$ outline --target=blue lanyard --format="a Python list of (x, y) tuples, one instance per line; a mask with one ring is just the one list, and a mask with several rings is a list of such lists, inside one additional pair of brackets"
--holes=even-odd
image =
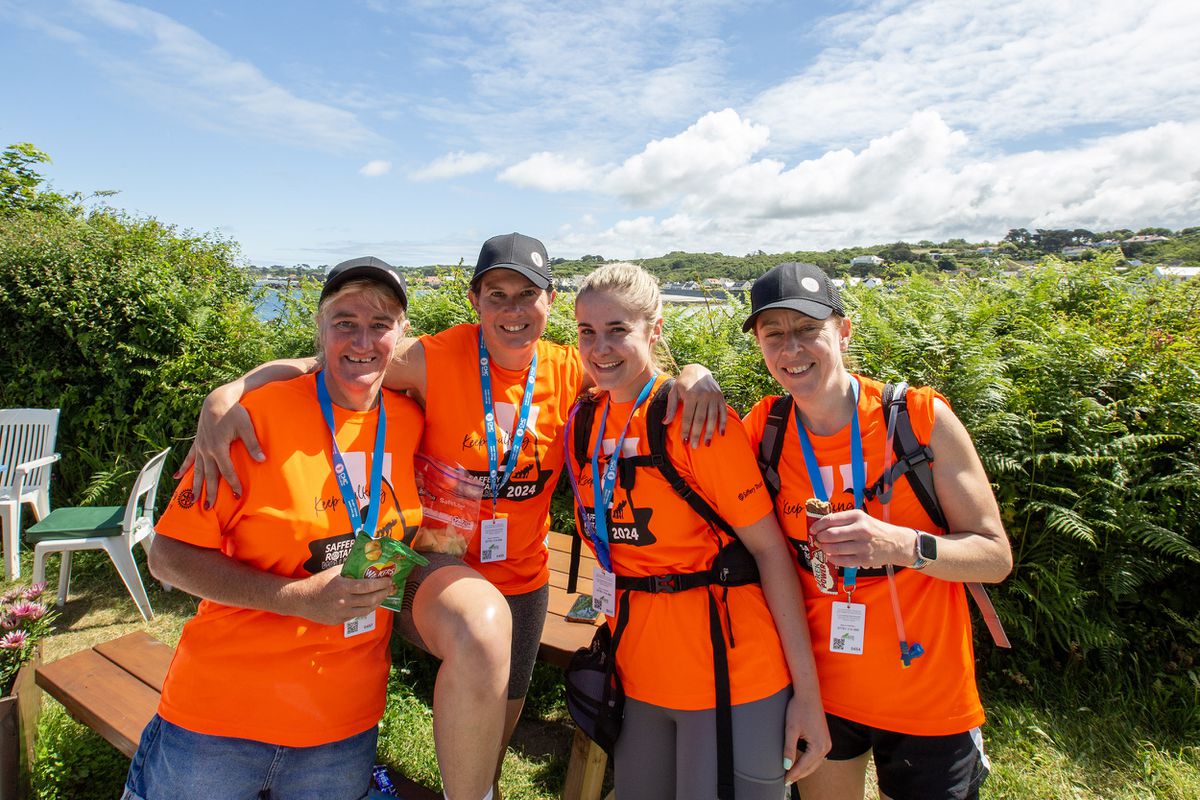
[[(865, 507), (864, 491), (866, 480), (862, 441), (858, 413), (859, 385), (856, 378), (852, 382), (852, 391), (855, 405), (851, 423), (851, 465), (856, 509), (861, 509)], [(804, 456), (812, 490), (817, 499), (828, 502), (828, 493), (824, 484), (816, 454), (801, 418), (798, 405), (793, 402), (793, 408), (798, 436)], [(843, 586), (852, 591), (856, 584), (857, 567), (843, 567)]]
[(381, 395), (376, 398), (378, 407), (375, 446), (372, 458), (369, 493), (367, 500), (369, 508), (366, 526), (362, 522), (358, 500), (342, 455), (337, 443), (331, 398), (326, 385), (324, 370), (317, 375), (317, 394), (322, 413), (331, 433), (333, 468), (338, 485), (355, 536), (365, 530), (374, 539), (382, 496), (382, 474), (385, 448), (386, 420)]
[(503, 479), (499, 477), (499, 459), (493, 397), (490, 379), (490, 358), (480, 328), (478, 342), (480, 376), (483, 398), (485, 427), (487, 436), (487, 447), (492, 506), (494, 515), (499, 493), (511, 478), (516, 466), (528, 422), (536, 380), (537, 362), (536, 345), (530, 365), (518, 419), (511, 438), (510, 447)]
[(597, 559), (606, 571), (613, 572), (607, 530), (607, 512), (613, 498), (619, 462), (629, 425), (638, 409), (649, 397), (657, 376), (655, 372), (642, 388), (615, 444), (614, 449), (602, 476), (599, 467), (599, 455), (603, 445), (605, 427), (611, 399), (606, 404), (598, 426), (599, 433), (591, 455), (591, 462), (593, 479), (594, 523), (590, 533), (596, 549)]

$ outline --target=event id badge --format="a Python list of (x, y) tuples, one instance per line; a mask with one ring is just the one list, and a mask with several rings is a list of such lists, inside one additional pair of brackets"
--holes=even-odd
[(846, 602), (833, 602), (831, 611), (830, 652), (857, 655), (862, 655), (865, 636), (865, 620), (866, 608), (865, 604)]
[(616, 614), (615, 599), (616, 591), (615, 574), (607, 571), (598, 565), (593, 568), (593, 579), (592, 602), (594, 609), (608, 616), (612, 616)]
[(498, 516), (491, 519), (485, 519), (481, 521), (480, 538), (480, 563), (489, 563), (503, 561), (507, 559), (507, 527), (508, 521), (506, 516)]
[(349, 638), (370, 632), (376, 629), (376, 611), (373, 610), (366, 615), (348, 620), (343, 623), (344, 631), (344, 638)]

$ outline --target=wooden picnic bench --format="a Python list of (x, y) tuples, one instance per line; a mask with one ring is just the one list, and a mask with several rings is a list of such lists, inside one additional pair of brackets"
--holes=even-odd
[[(136, 750), (142, 730), (155, 712), (174, 649), (140, 630), (100, 644), (37, 668), (36, 683), (62, 704), (73, 718), (94, 730), (129, 758)], [(594, 632), (594, 625), (566, 622), (564, 617), (575, 599), (566, 592), (571, 537), (560, 533), (550, 533), (550, 598), (538, 659), (564, 669), (575, 650), (589, 643)], [(577, 729), (574, 734), (562, 800), (599, 800), (608, 756)], [(393, 772), (401, 797), (435, 800), (441, 796)], [(591, 592), (591, 572), (594, 561), (585, 553), (580, 566), (579, 592)]]

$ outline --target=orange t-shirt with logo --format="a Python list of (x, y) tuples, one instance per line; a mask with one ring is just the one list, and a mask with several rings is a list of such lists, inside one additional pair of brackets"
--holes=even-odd
[[(550, 522), (550, 501), (563, 464), (561, 437), (567, 414), (582, 388), (583, 374), (579, 353), (575, 348), (541, 340), (537, 344), (537, 371), (527, 428), (512, 478), (501, 487), (495, 511), (507, 519), (507, 558), (483, 564), (480, 560), (481, 536), (477, 530), (464, 560), (507, 595), (528, 593), (548, 582), (548, 553), (545, 542)], [(493, 516), (478, 348), (479, 324), (461, 324), (434, 335), (421, 337), (427, 367), (425, 408), (426, 426), (420, 451), (445, 463), (460, 465), (485, 485), (480, 516), (485, 519)], [(498, 451), (498, 464), (501, 480), (506, 473), (512, 433), (516, 425), (529, 370), (506, 370), (492, 362), (490, 366)]]
[[(725, 621), (732, 704), (758, 701), (790, 685), (790, 676), (776, 629), (760, 586), (754, 584), (728, 588), (698, 588), (676, 593), (618, 592), (618, 603), (630, 602), (628, 623), (618, 649), (617, 666), (627, 697), (680, 711), (715, 708), (715, 684), (707, 591), (713, 592)], [(708, 570), (718, 550), (718, 537), (727, 542), (726, 535), (712, 529), (653, 467), (638, 467), (632, 489), (622, 488), (619, 478), (607, 516), (613, 566), (616, 575), (639, 577)], [(682, 477), (734, 528), (751, 525), (772, 511), (741, 421), (731, 408), (725, 436), (714, 437), (711, 445), (694, 449), (680, 442), (681, 417), (677, 415), (667, 428), (667, 455)], [(611, 403), (605, 423), (600, 468), (604, 469), (635, 403)], [(635, 412), (622, 447), (623, 456), (649, 455), (645, 403)], [(571, 459), (586, 515), (593, 514), (594, 486), (590, 460), (581, 465)], [(594, 449), (606, 400), (599, 400), (589, 446)], [(584, 530), (577, 509), (577, 524)]]
[[(376, 608), (374, 630), (347, 637), (342, 625), (322, 625), (302, 618), (225, 605), (206, 599), (184, 629), (163, 688), (158, 713), (166, 720), (195, 732), (301, 747), (325, 744), (357, 734), (375, 725), (383, 713), (390, 658), (391, 611)], [(235, 469), (242, 478), (243, 492), (239, 500), (222, 483), (213, 508), (207, 511), (192, 496), (190, 470), (179, 483), (172, 501), (155, 526), (158, 534), (222, 553), (257, 570), (301, 579), (343, 562), (353, 541), (352, 527), (332, 469), (330, 434), (317, 401), (315, 374), (267, 385), (243, 398), (268, 461), (255, 462), (238, 443), (232, 453)], [(413, 534), (423, 518), (411, 467), (423, 426), (421, 408), (406, 396), (383, 391), (387, 436), (378, 532), (400, 538), (402, 528)], [(337, 441), (366, 516), (370, 469), (376, 434), (377, 410), (354, 412), (334, 406)]]
[[(903, 669), (886, 576), (858, 578), (852, 601), (866, 605), (864, 652), (860, 655), (830, 652), (832, 604), (847, 601), (844, 592), (837, 596), (822, 594), (811, 574), (797, 563), (805, 598), (809, 627), (825, 710), (855, 722), (895, 732), (919, 735), (946, 735), (966, 731), (983, 723), (984, 715), (976, 685), (970, 620), (963, 584), (935, 579), (918, 570), (896, 569), (895, 581), (909, 644), (920, 642), (926, 652)], [(806, 499), (814, 497), (793, 416), (789, 417), (779, 464), (781, 489), (775, 509), (785, 535), (797, 543), (807, 543)], [(834, 511), (854, 509), (850, 425), (832, 436), (810, 436)], [(856, 375), (861, 388), (858, 408), (868, 486), (882, 475), (887, 426), (882, 411), (883, 384)], [(890, 511), (890, 523), (939, 534), (905, 478), (895, 483)], [(946, 399), (928, 387), (908, 390), (908, 411), (917, 440), (929, 443), (934, 423), (934, 399)], [(763, 398), (748, 414), (744, 422), (757, 451), (774, 397)], [(879, 501), (867, 501), (865, 512), (882, 520), (885, 513)]]

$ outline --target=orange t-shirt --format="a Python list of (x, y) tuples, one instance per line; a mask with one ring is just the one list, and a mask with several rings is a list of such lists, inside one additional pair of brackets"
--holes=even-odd
[[(707, 590), (699, 588), (676, 593), (619, 592), (618, 603), (629, 602), (629, 619), (618, 650), (617, 666), (627, 697), (680, 711), (715, 708), (715, 685)], [(698, 572), (710, 568), (724, 534), (714, 530), (673, 490), (656, 468), (638, 467), (632, 489), (623, 489), (618, 479), (607, 517), (613, 567), (617, 576), (645, 576)], [(680, 442), (681, 417), (677, 415), (667, 429), (667, 454), (679, 473), (733, 528), (754, 524), (772, 511), (743, 427), (731, 408), (726, 434), (714, 438), (710, 446), (694, 449)], [(753, 584), (728, 589), (711, 588), (732, 631), (732, 645), (726, 629), (732, 704), (760, 701), (790, 684), (790, 676), (775, 626), (760, 586)], [(631, 422), (621, 451), (626, 457), (649, 454), (646, 419), (649, 401), (640, 406)], [(602, 472), (634, 403), (611, 403), (603, 434)], [(593, 514), (594, 492), (590, 460), (577, 465), (572, 454), (572, 467), (587, 514)], [(590, 447), (594, 449), (606, 400), (599, 400)]]
[[(464, 560), (507, 595), (523, 594), (542, 587), (548, 580), (548, 553), (545, 542), (549, 529), (550, 501), (564, 462), (561, 437), (567, 414), (582, 387), (583, 370), (577, 349), (541, 340), (537, 344), (537, 372), (528, 425), (513, 476), (501, 489), (495, 512), (507, 518), (507, 557), (502, 561), (480, 562), (481, 538), (477, 530)], [(485, 488), (480, 517), (490, 518), (493, 512), (488, 467), (487, 443), (478, 353), (479, 324), (460, 324), (435, 335), (421, 337), (427, 367), (425, 408), (426, 427), (420, 450), (448, 464), (457, 464), (479, 479)], [(490, 366), (501, 480), (505, 474), (512, 433), (515, 429), (529, 370), (514, 371), (501, 368), (493, 362)]]
[[(382, 716), (390, 659), (391, 612), (377, 608), (374, 630), (346, 638), (342, 625), (321, 625), (302, 618), (224, 605), (205, 599), (184, 629), (167, 677), (158, 711), (164, 719), (193, 731), (297, 747), (327, 744), (370, 729)], [(231, 454), (244, 486), (240, 500), (222, 483), (214, 507), (207, 511), (193, 498), (190, 471), (181, 479), (170, 504), (156, 525), (156, 533), (204, 548), (220, 549), (226, 556), (265, 572), (301, 579), (344, 562), (354, 536), (332, 469), (330, 435), (317, 400), (314, 374), (267, 385), (242, 399), (269, 460), (254, 462), (239, 443)], [(413, 534), (423, 518), (412, 471), (413, 456), (423, 428), (420, 406), (405, 396), (383, 391), (387, 423), (383, 494), (377, 531), (399, 537), (398, 524)], [(365, 510), (378, 411), (354, 412), (334, 406), (338, 444)]]
[[(864, 652), (860, 655), (830, 652), (831, 606), (847, 597), (822, 594), (811, 574), (798, 564), (825, 711), (866, 725), (901, 733), (920, 735), (946, 735), (965, 731), (983, 723), (984, 715), (976, 686), (970, 620), (963, 584), (935, 579), (918, 570), (897, 569), (895, 581), (909, 644), (919, 641), (927, 652), (903, 669), (886, 576), (858, 578), (852, 602), (866, 604)], [(806, 499), (814, 497), (793, 416), (788, 421), (779, 467), (781, 489), (775, 509), (785, 535), (798, 542), (807, 542)], [(810, 436), (835, 512), (854, 508), (849, 425), (833, 436)], [(868, 486), (882, 473), (887, 427), (882, 410), (882, 384), (857, 375), (861, 389), (858, 408)], [(939, 534), (905, 479), (895, 483), (889, 522)], [(908, 390), (909, 415), (918, 441), (929, 443), (934, 423), (934, 399), (946, 399), (930, 388)], [(745, 423), (756, 451), (774, 397), (765, 397), (748, 413)], [(867, 500), (866, 513), (883, 520), (884, 514), (880, 502)]]

